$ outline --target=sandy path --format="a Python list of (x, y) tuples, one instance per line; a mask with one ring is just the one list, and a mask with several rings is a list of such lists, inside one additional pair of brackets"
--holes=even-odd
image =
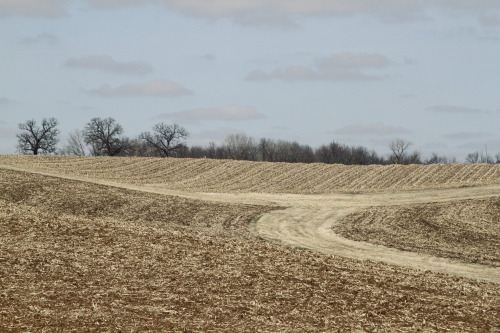
[(304, 195), (290, 194), (242, 193), (238, 194), (226, 193), (197, 193), (178, 191), (156, 186), (141, 186), (97, 180), (89, 178), (51, 172), (42, 172), (6, 165), (0, 165), (1, 168), (35, 173), (123, 188), (154, 193), (172, 195), (192, 199), (218, 202), (289, 206), (288, 209), (271, 212), (261, 217), (253, 227), (257, 233), (267, 240), (286, 245), (359, 260), (370, 260), (395, 265), (500, 283), (500, 268), (468, 263), (456, 260), (435, 257), (428, 255), (398, 250), (368, 243), (348, 240), (334, 233), (332, 228), (343, 217), (357, 210), (376, 205), (402, 205), (432, 202), (439, 202), (500, 196), (500, 185), (495, 185), (449, 189), (437, 189), (355, 194)]

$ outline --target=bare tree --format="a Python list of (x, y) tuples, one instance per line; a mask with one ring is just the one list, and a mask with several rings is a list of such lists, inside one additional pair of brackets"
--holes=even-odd
[(75, 129), (75, 130), (69, 133), (68, 136), (66, 145), (61, 151), (62, 155), (85, 156), (86, 154), (86, 147), (85, 143), (84, 134), (82, 130)]
[(274, 162), (275, 142), (271, 139), (261, 138), (258, 145), (259, 155), (260, 153), (260, 159), (263, 161)]
[(472, 164), (479, 163), (480, 157), (480, 155), (478, 151), (471, 153), (469, 153), (466, 157), (466, 162), (470, 164)]
[(451, 164), (456, 163), (456, 158), (452, 157), (440, 156), (436, 153), (432, 153), (430, 158), (426, 160), (425, 160), (424, 164)]
[(233, 134), (228, 136), (225, 140), (225, 149), (229, 158), (237, 160), (248, 160), (253, 161), (257, 160), (258, 152), (258, 147), (254, 139), (244, 134)]
[(409, 147), (412, 143), (403, 139), (399, 138), (396, 138), (390, 143), (389, 148), (392, 152), (392, 153), (390, 157), (390, 161), (395, 164), (402, 164), (404, 163), (406, 158), (407, 158), (407, 151)]
[(412, 153), (407, 155), (403, 161), (403, 164), (422, 164), (421, 155), (419, 151), (413, 151)]
[(206, 157), (208, 158), (212, 158), (212, 159), (216, 158), (216, 155), (217, 147), (215, 143), (216, 142), (210, 141), (206, 151)]
[(33, 155), (54, 153), (56, 150), (56, 145), (58, 141), (59, 130), (55, 127), (58, 125), (58, 121), (54, 118), (48, 118), (50, 119), (43, 118), (41, 127), (38, 127), (35, 120), (29, 120), (18, 125), (19, 129), (25, 131), (17, 135), (18, 141), (18, 150), (23, 154), (33, 154)]
[(122, 139), (118, 136), (123, 133), (123, 127), (112, 118), (93, 118), (86, 126), (83, 133), (85, 142), (87, 144), (91, 147), (91, 154), (95, 156), (116, 156), (122, 151), (123, 147)]
[(126, 138), (122, 138), (122, 142), (124, 147), (118, 156), (126, 156), (149, 157), (160, 157), (159, 152), (153, 147), (146, 142), (137, 137), (132, 139)]
[(488, 155), (487, 149), (485, 152), (475, 151), (477, 152), (469, 153), (466, 157), (466, 163), (470, 164), (481, 163), (495, 164), (500, 162), (500, 154), (497, 154), (495, 157), (489, 154)]
[(146, 132), (141, 133), (140, 138), (156, 149), (162, 157), (168, 157), (177, 152), (186, 148), (185, 143), (181, 140), (185, 140), (189, 135), (188, 131), (184, 128), (176, 124), (170, 125), (163, 123), (158, 123), (152, 128), (154, 133)]

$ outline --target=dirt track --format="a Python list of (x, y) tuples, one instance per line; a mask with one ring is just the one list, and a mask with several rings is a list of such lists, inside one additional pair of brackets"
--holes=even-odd
[(398, 250), (368, 243), (349, 240), (334, 233), (333, 228), (342, 218), (355, 211), (365, 208), (378, 205), (407, 205), (416, 203), (453, 201), (458, 199), (491, 197), (497, 196), (500, 190), (500, 186), (486, 186), (473, 188), (449, 190), (436, 190), (406, 191), (387, 193), (348, 195), (310, 196), (298, 196), (287, 200), (288, 205), (292, 207), (286, 210), (272, 212), (265, 215), (257, 222), (255, 229), (264, 238), (287, 245), (355, 259), (378, 261), (395, 265), (449, 274), (494, 282), (500, 282), (500, 268), (464, 262), (457, 260), (436, 257), (419, 253)]
[[(136, 190), (154, 193), (168, 194), (193, 199), (220, 202), (289, 206), (286, 210), (275, 211), (262, 216), (254, 226), (255, 231), (267, 240), (294, 247), (362, 260), (379, 261), (395, 265), (426, 270), (500, 283), (500, 268), (474, 264), (416, 253), (406, 252), (366, 243), (348, 240), (335, 234), (332, 229), (339, 219), (357, 210), (372, 206), (385, 205), (404, 205), (431, 202), (442, 202), (466, 199), (498, 196), (500, 192), (500, 185), (491, 185), (461, 188), (421, 190), (400, 190), (389, 192), (354, 194), (327, 194), (317, 195), (262, 193), (216, 193), (186, 192), (154, 186), (126, 184), (99, 180), (85, 177), (45, 171), (37, 171), (43, 174)], [(0, 165), (3, 168), (33, 172), (33, 169), (4, 165)]]

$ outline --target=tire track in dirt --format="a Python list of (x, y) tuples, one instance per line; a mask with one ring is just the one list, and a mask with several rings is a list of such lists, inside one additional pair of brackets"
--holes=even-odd
[(344, 217), (356, 211), (372, 206), (407, 205), (422, 203), (445, 202), (468, 199), (475, 199), (500, 196), (500, 186), (495, 185), (465, 188), (383, 192), (377, 193), (348, 195), (342, 194), (327, 196), (304, 196), (288, 202), (290, 209), (272, 212), (265, 215), (256, 223), (255, 230), (265, 239), (289, 246), (360, 260), (370, 260), (395, 265), (482, 280), (500, 283), (500, 268), (433, 256), (425, 254), (399, 250), (369, 243), (349, 240), (334, 233), (333, 228)]
[(263, 215), (253, 226), (255, 232), (266, 240), (293, 247), (361, 260), (368, 260), (417, 269), (500, 283), (500, 268), (475, 264), (417, 253), (398, 250), (368, 243), (348, 240), (334, 233), (332, 229), (343, 217), (355, 211), (371, 206), (406, 205), (418, 203), (439, 202), (500, 196), (500, 185), (492, 185), (461, 188), (417, 190), (403, 190), (388, 192), (374, 192), (358, 194), (333, 194), (317, 195), (254, 193), (217, 193), (187, 192), (149, 186), (144, 186), (112, 182), (54, 172), (40, 171), (8, 165), (0, 165), (1, 168), (34, 173), (146, 192), (177, 196), (191, 199), (218, 202), (285, 206), (288, 209), (276, 211)]
[(254, 230), (265, 239), (288, 246), (315, 251), (323, 253), (360, 260), (367, 260), (416, 269), (454, 275), (464, 277), (492, 282), (500, 283), (500, 268), (476, 264), (407, 251), (401, 251), (396, 249), (364, 242), (353, 241), (342, 237), (333, 232), (332, 227), (343, 217), (355, 211), (357, 208), (347, 207), (338, 207), (333, 209), (321, 209), (317, 210), (303, 209), (288, 209), (284, 211), (277, 211), (264, 215), (257, 223)]

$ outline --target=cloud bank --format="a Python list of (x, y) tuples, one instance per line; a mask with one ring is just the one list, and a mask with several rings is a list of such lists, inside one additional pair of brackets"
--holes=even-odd
[(488, 113), (488, 111), (484, 110), (465, 107), (460, 106), (446, 105), (437, 105), (433, 106), (429, 106), (427, 109), (433, 112), (438, 113), (446, 113), (465, 114), (471, 114)]
[(201, 121), (236, 121), (266, 118), (263, 114), (251, 107), (244, 107), (236, 105), (229, 105), (216, 108), (202, 108), (183, 111), (170, 113), (165, 113), (158, 116), (158, 118), (168, 118), (185, 123), (198, 123)]
[(462, 140), (481, 139), (490, 137), (494, 136), (492, 134), (485, 132), (457, 132), (455, 133), (450, 133), (443, 136), (447, 139), (454, 140)]
[(92, 55), (79, 58), (70, 58), (65, 64), (66, 67), (92, 69), (100, 71), (119, 74), (140, 75), (144, 75), (152, 72), (153, 68), (150, 64), (138, 61), (122, 62), (115, 61), (111, 56), (105, 55)]
[(9, 104), (13, 102), (10, 99), (2, 97), (0, 97), (0, 106), (4, 106)]
[(55, 45), (59, 43), (59, 38), (52, 34), (46, 33), (41, 33), (43, 34), (39, 34), (36, 36), (31, 36), (25, 37), (21, 39), (20, 43), (26, 45), (40, 44)]
[(357, 53), (351, 53), (345, 52), (331, 55), (330, 57), (316, 59), (314, 66), (310, 67), (299, 65), (286, 67), (285, 69), (277, 69), (268, 73), (262, 70), (255, 70), (247, 74), (244, 80), (251, 81), (267, 81), (275, 79), (287, 81), (362, 81), (383, 80), (386, 76), (370, 74), (363, 71), (372, 68), (379, 69), (392, 65), (392, 61), (385, 56), (379, 54)]
[(0, 17), (21, 16), (44, 17), (54, 18), (64, 16), (66, 15), (65, 5), (69, 2), (66, 0), (53, 0), (49, 1), (35, 0), (0, 0)]
[(382, 124), (381, 122), (375, 124), (367, 126), (359, 125), (349, 125), (335, 131), (336, 134), (346, 135), (353, 136), (367, 136), (369, 135), (374, 136), (397, 135), (410, 134), (413, 132), (402, 127), (396, 127)]
[(129, 84), (121, 85), (115, 88), (111, 87), (109, 84), (105, 84), (96, 89), (86, 91), (90, 94), (101, 97), (109, 98), (128, 97), (174, 97), (193, 94), (191, 91), (179, 84), (168, 80), (155, 80), (142, 84)]
[[(375, 1), (369, 0), (306, 0), (234, 0), (230, 1), (222, 0), (80, 0), (95, 9), (114, 9), (133, 6), (158, 5), (168, 10), (177, 11), (188, 16), (211, 20), (224, 18), (232, 20), (236, 24), (244, 26), (259, 26), (296, 27), (295, 19), (305, 17), (341, 17), (359, 15), (376, 17), (388, 22), (407, 22), (427, 18), (430, 12), (437, 10), (444, 10), (452, 12), (459, 10), (474, 11), (474, 12), (491, 10), (500, 8), (500, 3), (495, 0), (458, 0), (454, 1), (444, 0), (408, 0), (404, 1), (384, 0)], [(34, 0), (0, 0), (0, 16), (29, 16), (60, 17), (66, 15), (68, 4), (74, 3), (78, 0), (52, 0), (48, 1)], [(487, 19), (486, 24), (492, 21)]]

